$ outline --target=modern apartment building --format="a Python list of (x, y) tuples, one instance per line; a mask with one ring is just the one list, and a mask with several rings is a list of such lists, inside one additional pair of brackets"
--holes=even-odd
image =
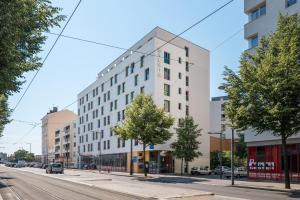
[(77, 119), (77, 115), (71, 111), (67, 110), (58, 111), (57, 107), (55, 107), (49, 111), (41, 120), (42, 120), (42, 161), (43, 163), (47, 163), (54, 162), (55, 160), (55, 133), (58, 129), (62, 129), (65, 125)]
[[(166, 43), (176, 36), (162, 28), (156, 27), (100, 72), (96, 80), (86, 88), (78, 94), (78, 116), (77, 125), (78, 162), (80, 166), (93, 163), (99, 166), (103, 169), (108, 168), (115, 171), (129, 171), (130, 141), (121, 141), (111, 129), (118, 123), (122, 123), (125, 117), (125, 109), (137, 94), (144, 93), (151, 96), (158, 107), (162, 108), (176, 119), (175, 125), (170, 129), (174, 134), (179, 120), (187, 115), (191, 115), (202, 130), (202, 136), (198, 138), (201, 142), (200, 149), (203, 155), (190, 164), (189, 167), (198, 166), (209, 166), (209, 138), (208, 134), (209, 126), (209, 51), (180, 37)], [(170, 145), (176, 138), (175, 133), (171, 139), (162, 145), (155, 145), (148, 147), (145, 157), (149, 165), (149, 173), (170, 172), (180, 172), (180, 163), (169, 153)], [(142, 146), (139, 141), (133, 141), (133, 159), (135, 172), (143, 172), (143, 158)]]
[[(255, 47), (259, 44), (259, 40), (264, 36), (276, 31), (277, 20), (280, 13), (290, 15), (297, 13), (300, 13), (300, 0), (244, 0), (244, 11), (249, 17), (249, 22), (245, 26), (245, 38), (249, 43), (249, 50), (251, 53), (255, 53)], [(252, 129), (245, 130), (245, 142), (247, 143), (248, 149), (249, 177), (256, 178), (279, 180), (283, 180), (283, 168), (281, 150), (281, 138), (273, 136), (271, 132), (266, 132), (259, 135)], [(288, 163), (291, 174), (290, 176), (293, 181), (300, 181), (300, 133), (288, 139)]]
[(297, 13), (299, 13), (300, 9), (300, 4), (299, 0), (244, 0), (244, 12), (248, 17), (248, 23), (245, 24), (244, 29), (244, 38), (248, 41), (249, 51), (251, 52), (255, 52), (254, 49), (259, 43), (259, 40), (264, 36), (268, 35), (276, 30), (277, 20), (280, 13), (286, 15), (286, 14), (291, 15)]
[(76, 120), (69, 122), (67, 122), (62, 128), (58, 128), (55, 132), (55, 162), (58, 162), (63, 163), (64, 167), (70, 168), (77, 167), (75, 163), (76, 163)]

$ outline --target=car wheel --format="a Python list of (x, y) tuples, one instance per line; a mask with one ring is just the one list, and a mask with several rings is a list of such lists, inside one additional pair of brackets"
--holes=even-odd
[(209, 172), (208, 175), (211, 175), (211, 172)]

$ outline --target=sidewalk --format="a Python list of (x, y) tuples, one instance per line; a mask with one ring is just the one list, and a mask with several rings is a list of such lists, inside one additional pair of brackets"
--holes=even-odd
[[(65, 170), (65, 174), (45, 174), (44, 170), (32, 168), (21, 168), (20, 171), (24, 171), (29, 172), (40, 175), (47, 176), (67, 181), (69, 181), (94, 187), (96, 187), (110, 191), (137, 196), (142, 198), (157, 199), (195, 198), (205, 197), (209, 197), (214, 194), (210, 192), (201, 191), (193, 189), (183, 188), (174, 187), (166, 185), (159, 185), (144, 181), (131, 181), (137, 177), (125, 178), (118, 178), (126, 174), (119, 174), (119, 176), (114, 175), (110, 174), (99, 173), (98, 171), (82, 170)], [(147, 179), (153, 178), (152, 176)], [(142, 177), (138, 175), (138, 178)]]
[[(235, 187), (244, 188), (255, 189), (273, 191), (285, 192), (300, 191), (300, 184), (291, 184), (291, 189), (285, 189), (284, 187), (284, 183), (280, 182), (254, 181), (256, 180), (235, 180), (235, 185), (231, 186), (231, 180), (229, 179), (222, 179), (222, 180), (214, 178), (209, 178), (198, 176), (179, 176), (175, 175), (157, 174), (149, 174), (147, 179), (155, 179), (169, 177), (174, 177), (198, 179), (199, 180), (198, 184), (213, 185), (224, 186), (229, 187)], [(111, 172), (110, 175), (117, 176), (131, 177), (128, 173), (122, 172)], [(85, 171), (93, 173), (99, 173), (99, 171), (97, 170), (83, 170), (73, 169), (71, 170), (78, 171)], [(134, 173), (133, 177), (144, 178), (144, 174), (140, 173)], [(101, 173), (103, 174), (107, 174), (107, 172), (102, 171)]]

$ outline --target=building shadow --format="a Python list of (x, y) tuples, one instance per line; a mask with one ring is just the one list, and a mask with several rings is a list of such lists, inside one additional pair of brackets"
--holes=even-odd
[(180, 183), (187, 184), (199, 182), (204, 182), (208, 180), (203, 180), (195, 178), (187, 177), (181, 177), (177, 176), (179, 177), (163, 177), (151, 178), (139, 177), (135, 178), (140, 181), (152, 182), (161, 183)]

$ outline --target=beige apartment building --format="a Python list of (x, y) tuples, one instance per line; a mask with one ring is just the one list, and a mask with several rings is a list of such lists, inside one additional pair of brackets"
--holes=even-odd
[(72, 122), (67, 123), (61, 128), (56, 130), (55, 133), (55, 162), (58, 162), (63, 163), (64, 167), (71, 168), (75, 167), (76, 155), (76, 121), (72, 121)]
[(47, 163), (54, 162), (55, 160), (55, 132), (58, 130), (64, 130), (65, 127), (69, 124), (76, 120), (77, 116), (73, 111), (67, 110), (58, 111), (57, 107), (55, 107), (49, 111), (41, 120), (42, 120), (42, 161), (43, 163)]

